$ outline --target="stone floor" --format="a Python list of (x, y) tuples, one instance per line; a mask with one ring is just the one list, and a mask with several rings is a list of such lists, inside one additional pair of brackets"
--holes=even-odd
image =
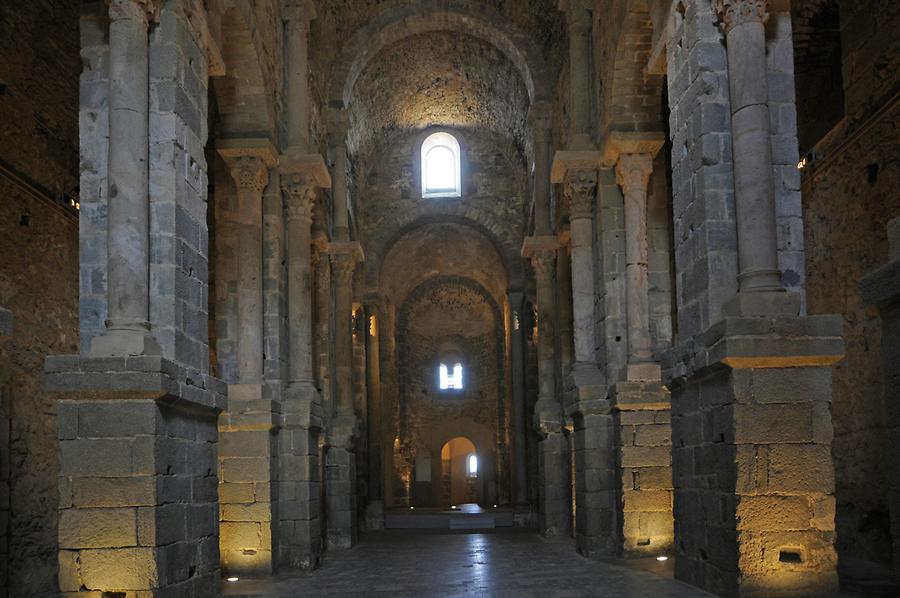
[(243, 580), (223, 585), (224, 596), (311, 597), (389, 596), (418, 598), (459, 596), (476, 597), (587, 597), (684, 598), (710, 595), (665, 576), (667, 566), (653, 561), (642, 566), (658, 571), (651, 572), (638, 568), (587, 560), (577, 555), (571, 541), (545, 539), (531, 531), (512, 529), (477, 533), (432, 532), (397, 530), (364, 535), (359, 545), (350, 551), (328, 554), (321, 569), (307, 576), (280, 577), (264, 580)]

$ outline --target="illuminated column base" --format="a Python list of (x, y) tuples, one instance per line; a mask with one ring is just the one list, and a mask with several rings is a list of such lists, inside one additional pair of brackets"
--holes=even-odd
[(576, 516), (576, 547), (579, 553), (587, 557), (616, 556), (616, 501), (613, 444), (614, 429), (611, 415), (608, 408), (592, 411), (584, 409), (574, 417)]
[(277, 404), (262, 398), (262, 384), (234, 384), (229, 387), (228, 410), (219, 416), (219, 432), (220, 442), (218, 455), (219, 481), (220, 554), (223, 573), (239, 577), (271, 574), (273, 570), (274, 533), (273, 528), (273, 503), (275, 499), (272, 490), (276, 425), (278, 414)]
[(216, 417), (225, 403), (225, 385), (211, 378), (192, 379), (186, 370), (158, 357), (90, 359), (77, 356), (52, 356), (46, 360), (45, 379), (48, 391), (59, 393), (58, 432), (60, 443), (60, 502), (58, 536), (59, 588), (64, 596), (134, 595), (217, 596), (220, 581), (217, 508)]
[(622, 555), (632, 557), (668, 555), (672, 551), (674, 536), (672, 508), (673, 496), (670, 397), (668, 391), (658, 382), (618, 382), (611, 393), (614, 407), (614, 427), (616, 431), (616, 477), (622, 512), (618, 543)]
[(834, 472), (831, 451), (833, 432), (831, 417), (831, 366), (843, 357), (842, 322), (840, 316), (728, 317), (698, 337), (695, 351), (671, 363), (666, 377), (672, 378), (672, 427), (676, 564), (676, 578), (723, 597), (836, 595), (838, 586), (836, 570)]

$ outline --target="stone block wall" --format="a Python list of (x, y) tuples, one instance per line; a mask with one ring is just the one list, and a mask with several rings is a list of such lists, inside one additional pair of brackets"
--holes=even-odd
[(178, 595), (196, 595), (214, 591), (219, 582), (215, 415), (209, 411), (204, 417), (148, 399), (109, 401), (61, 401), (60, 406), (60, 461), (59, 589), (66, 595), (83, 596), (94, 590), (130, 592), (162, 587)]
[(672, 448), (675, 497), (676, 577), (722, 596), (830, 595), (837, 590), (834, 513), (834, 475), (831, 457), (831, 369), (827, 364), (841, 356), (840, 321), (829, 316), (803, 318), (728, 318), (707, 340), (712, 343), (708, 352), (698, 352), (693, 363), (697, 367), (689, 378), (675, 381), (672, 397)]
[(78, 78), (81, 67), (79, 54), (78, 3), (38, 0), (26, 3), (5, 3), (0, 9), (0, 163), (0, 251), (4, 257), (0, 272), (0, 305), (16, 315), (16, 329), (0, 331), (0, 379), (0, 489), (0, 537), (0, 595), (37, 596), (56, 590), (56, 558), (57, 492), (56, 403), (42, 388), (41, 364), (46, 354), (77, 351), (78, 215), (69, 200), (78, 200)]
[(149, 43), (150, 109), (149, 121), (150, 165), (150, 318), (154, 336), (162, 347), (164, 356), (201, 374), (209, 372), (208, 321), (208, 238), (206, 205), (208, 181), (205, 148), (207, 140), (208, 62), (201, 32), (193, 27), (187, 13), (190, 9), (187, 2), (169, 2), (162, 9), (158, 23), (152, 27)]
[[(888, 481), (891, 464), (885, 449), (891, 444), (886, 426), (885, 373), (878, 355), (883, 342), (883, 323), (876, 306), (863, 301), (858, 287), (862, 278), (881, 267), (888, 257), (887, 223), (900, 215), (900, 198), (896, 192), (900, 181), (900, 171), (896, 159), (900, 114), (895, 100), (900, 71), (891, 67), (900, 52), (896, 33), (900, 20), (897, 4), (874, 1), (840, 2), (840, 44), (843, 50), (844, 120), (814, 145), (821, 159), (802, 170), (804, 235), (807, 248), (808, 308), (809, 313), (838, 313), (843, 315), (847, 357), (834, 367), (834, 458), (836, 479), (838, 550), (842, 558), (855, 558), (888, 563), (890, 540)], [(797, 97), (803, 99), (811, 92), (798, 84)]]
[(737, 254), (733, 175), (731, 155), (730, 108), (725, 49), (711, 1), (682, 2), (683, 14), (675, 11), (676, 24), (667, 47), (668, 83), (672, 161), (672, 196), (676, 273), (676, 297), (679, 337), (686, 339), (698, 334), (720, 319), (722, 306), (737, 290)]
[(667, 554), (673, 550), (674, 536), (673, 522), (672, 435), (668, 391), (658, 383), (620, 382), (615, 387), (615, 405), (614, 416), (617, 475), (617, 506), (621, 511), (618, 534), (620, 552), (626, 556), (657, 556)]

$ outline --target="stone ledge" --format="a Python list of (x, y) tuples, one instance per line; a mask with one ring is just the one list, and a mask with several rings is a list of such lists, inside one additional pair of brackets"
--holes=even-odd
[(610, 402), (614, 411), (668, 411), (671, 407), (671, 399), (667, 389), (660, 382), (638, 381), (624, 381), (617, 383), (610, 391)]
[(358, 263), (362, 263), (365, 259), (364, 252), (360, 243), (356, 241), (333, 241), (328, 244), (328, 253), (333, 255), (350, 254)]
[(733, 369), (754, 368), (828, 367), (841, 360), (844, 354), (843, 323), (841, 316), (833, 315), (809, 316), (745, 317), (726, 317), (693, 339), (671, 350), (664, 355), (663, 380), (670, 387), (682, 385), (689, 378), (704, 374), (711, 369), (728, 367)]
[(595, 150), (571, 150), (567, 151), (561, 150), (555, 153), (551, 169), (551, 183), (563, 183), (568, 172), (574, 170), (598, 170), (602, 164), (602, 157), (601, 153)]
[(44, 368), (46, 390), (56, 393), (61, 400), (134, 400), (149, 399), (167, 402), (176, 402), (182, 407), (218, 411), (226, 407), (227, 385), (212, 376), (188, 370), (160, 356), (116, 357), (93, 358), (76, 355), (47, 356)]
[(900, 301), (900, 259), (891, 262), (863, 278), (859, 285), (861, 296), (866, 303), (874, 305), (884, 305)]
[(536, 253), (542, 251), (556, 251), (559, 247), (559, 241), (555, 235), (546, 235), (542, 236), (531, 236), (524, 239), (520, 254), (524, 258), (530, 258)]
[(282, 154), (279, 160), (279, 173), (286, 176), (295, 175), (303, 175), (312, 177), (315, 181), (317, 186), (321, 188), (331, 188), (332, 184), (331, 176), (323, 158), (320, 154), (315, 154), (305, 153), (303, 150), (295, 148), (288, 148), (288, 150)]

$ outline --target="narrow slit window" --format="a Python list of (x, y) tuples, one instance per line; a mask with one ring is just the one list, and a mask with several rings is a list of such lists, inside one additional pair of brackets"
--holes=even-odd
[(422, 169), (422, 193), (424, 198), (439, 197), (461, 197), (460, 147), (457, 139), (448, 133), (440, 132), (428, 137), (424, 142), (421, 149)]
[(439, 370), (439, 381), (441, 390), (458, 390), (463, 388), (463, 369), (462, 364), (458, 363), (453, 366), (452, 374), (446, 364), (441, 364)]
[(467, 459), (467, 473), (469, 477), (477, 477), (478, 471), (478, 459), (476, 454), (470, 454)]

